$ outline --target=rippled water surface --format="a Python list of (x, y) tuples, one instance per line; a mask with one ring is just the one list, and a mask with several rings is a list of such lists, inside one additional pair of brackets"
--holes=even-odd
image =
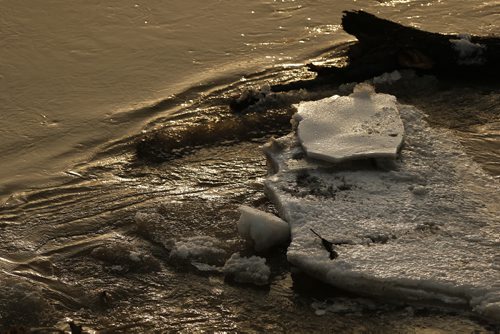
[[(373, 308), (360, 301), (360, 310), (317, 317), (310, 303), (327, 298), (352, 297), (322, 286), (289, 270), (282, 248), (266, 255), (272, 266), (272, 285), (266, 290), (226, 283), (221, 275), (204, 275), (189, 267), (170, 263), (163, 241), (206, 234), (225, 241), (227, 252), (250, 251), (236, 236), (237, 205), (246, 204), (273, 211), (263, 193), (263, 181), (268, 171), (260, 147), (271, 136), (288, 132), (289, 103), (306, 98), (318, 98), (333, 93), (332, 89), (284, 94), (282, 104), (273, 105), (268, 116), (236, 122), (227, 107), (228, 98), (249, 87), (311, 77), (302, 64), (336, 56), (336, 49), (351, 38), (339, 29), (342, 9), (363, 9), (393, 20), (434, 31), (498, 35), (498, 2), (492, 1), (304, 1), (131, 1), (51, 1), (37, 2), (0, 0), (0, 78), (1, 126), (0, 199), (4, 203), (0, 211), (0, 321), (64, 327), (69, 319), (94, 329), (120, 327), (125, 332), (163, 331), (326, 332), (365, 332), (371, 330), (413, 332), (417, 329), (467, 333), (485, 329), (484, 324), (460, 315), (377, 302)], [(442, 82), (417, 90), (391, 89), (403, 103), (411, 103), (427, 112), (432, 125), (452, 129), (470, 154), (492, 175), (500, 175), (500, 88), (491, 84)], [(187, 150), (181, 145), (178, 157), (162, 163), (150, 163), (136, 158), (135, 146), (141, 136), (165, 132), (193, 140), (204, 132), (210, 145)], [(136, 264), (125, 255), (133, 251), (149, 259)]]

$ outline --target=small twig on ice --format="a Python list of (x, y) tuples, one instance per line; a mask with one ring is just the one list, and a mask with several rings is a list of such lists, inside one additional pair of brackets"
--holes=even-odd
[(312, 229), (310, 229), (310, 231), (320, 238), (322, 242), (323, 247), (329, 252), (329, 256), (331, 260), (332, 260), (338, 257), (338, 253), (334, 250), (334, 243), (327, 240), (322, 237), (316, 232)]

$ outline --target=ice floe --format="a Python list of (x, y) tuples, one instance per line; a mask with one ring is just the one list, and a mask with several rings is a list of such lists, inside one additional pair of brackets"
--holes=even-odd
[[(290, 224), (292, 241), (287, 253), (288, 260), (309, 274), (338, 287), (368, 295), (412, 302), (451, 305), (469, 309), (487, 318), (500, 322), (500, 221), (498, 213), (499, 185), (465, 154), (462, 147), (448, 131), (430, 128), (422, 111), (410, 106), (398, 105), (395, 97), (367, 92), (370, 96), (335, 97), (299, 105), (298, 129), (299, 137), (294, 133), (272, 141), (264, 148), (272, 167), (272, 173), (265, 182), (266, 194), (276, 205), (282, 218)], [(343, 135), (342, 127), (352, 125), (350, 118), (356, 118), (356, 104), (373, 112), (387, 106), (390, 110), (389, 117), (394, 125), (387, 125), (387, 134), (394, 129), (397, 137), (386, 136), (400, 140), (403, 134), (394, 114), (398, 110), (405, 128), (404, 145), (398, 158), (381, 168), (369, 161), (357, 161), (341, 164), (309, 159), (312, 148), (325, 148), (327, 152), (315, 153), (313, 157), (334, 157), (331, 162), (360, 156), (356, 148), (346, 149), (339, 154), (331, 152), (331, 145), (337, 149), (339, 140), (334, 137)], [(331, 260), (320, 239), (311, 232), (311, 228), (336, 245), (337, 259)], [(336, 108), (335, 123), (322, 113)], [(373, 151), (377, 151), (377, 144), (385, 147), (386, 141), (372, 140)], [(400, 145), (395, 143), (391, 145), (391, 155), (381, 155), (394, 157), (394, 148)], [(361, 156), (370, 157), (365, 149)], [(306, 155), (300, 142), (308, 150)]]
[(334, 96), (318, 101), (302, 102), (296, 106), (297, 112), (294, 116), (294, 120), (298, 122), (297, 135), (308, 157), (334, 162), (338, 162), (350, 159), (373, 158), (395, 158), (403, 140), (404, 127), (397, 109), (395, 97), (387, 94), (373, 94), (373, 87), (367, 84), (360, 84), (354, 88), (354, 92), (349, 97)]
[(275, 215), (246, 206), (240, 206), (239, 210), (241, 214), (238, 224), (238, 233), (245, 239), (253, 242), (256, 251), (264, 251), (274, 246), (285, 242), (289, 239), (290, 231), (289, 225), (284, 221)]

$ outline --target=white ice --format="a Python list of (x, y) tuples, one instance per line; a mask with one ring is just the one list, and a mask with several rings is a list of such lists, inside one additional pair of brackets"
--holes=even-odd
[(186, 238), (175, 242), (171, 250), (169, 257), (173, 260), (189, 261), (196, 264), (200, 263), (211, 264), (217, 263), (224, 260), (226, 252), (222, 247), (219, 240), (208, 236), (196, 236), (194, 237)]
[(394, 96), (383, 94), (373, 94), (373, 88), (367, 84), (360, 84), (354, 88), (354, 93), (347, 97), (335, 96), (318, 101), (302, 102), (296, 106), (297, 112), (294, 116), (294, 120), (298, 122), (297, 134), (304, 149), (309, 157), (334, 162), (338, 162), (350, 159), (371, 158), (396, 158), (399, 149), (403, 140), (404, 127), (399, 115)]
[(280, 218), (272, 214), (258, 210), (254, 208), (242, 205), (238, 208), (241, 214), (238, 224), (238, 233), (245, 239), (253, 242), (254, 248), (257, 251), (264, 251), (274, 246), (285, 242), (289, 239), (290, 231), (289, 225)]
[(383, 73), (383, 74), (373, 78), (371, 81), (375, 84), (392, 84), (402, 79), (402, 75), (399, 71), (395, 70), (396, 71)]
[(347, 298), (337, 297), (330, 301), (315, 301), (310, 305), (315, 311), (315, 315), (324, 315), (328, 313), (359, 313), (366, 310), (371, 311), (375, 310), (376, 306), (372, 301), (368, 299), (358, 298)]
[(266, 259), (256, 256), (246, 257), (242, 257), (237, 253), (235, 253), (227, 260), (223, 268), (223, 272), (227, 275), (232, 276), (236, 282), (245, 283), (249, 283), (257, 285), (265, 285), (269, 283), (270, 269), (266, 264)]
[[(500, 194), (498, 181), (487, 175), (464, 152), (463, 148), (448, 131), (431, 128), (424, 119), (425, 115), (414, 107), (397, 105), (405, 127), (405, 144), (392, 168), (381, 170), (359, 160), (357, 168), (343, 169), (339, 165), (301, 158), (304, 152), (295, 133), (273, 141), (264, 148), (276, 174), (269, 176), (265, 183), (267, 194), (276, 205), (282, 217), (290, 224), (292, 241), (287, 254), (289, 261), (311, 275), (338, 287), (364, 294), (413, 302), (438, 303), (467, 308), (486, 318), (500, 321), (500, 223), (499, 212)], [(311, 228), (330, 241), (343, 242), (336, 249), (339, 258), (331, 261), (319, 238), (311, 232)], [(328, 109), (337, 98), (301, 106), (302, 112)], [(365, 97), (351, 96), (345, 106), (350, 112), (352, 105), (367, 102)], [(394, 107), (395, 98), (384, 95), (380, 98)], [(319, 112), (312, 123), (317, 124), (323, 117)], [(350, 118), (352, 113), (340, 113), (343, 117)], [(380, 101), (378, 96), (372, 96), (371, 101)]]
[(464, 34), (460, 35), (458, 39), (451, 39), (450, 42), (453, 48), (458, 54), (458, 58), (457, 63), (463, 65), (479, 65), (484, 64), (485, 60), (484, 56), (484, 52), (486, 48), (484, 45), (477, 43), (472, 43), (470, 39), (472, 36)]

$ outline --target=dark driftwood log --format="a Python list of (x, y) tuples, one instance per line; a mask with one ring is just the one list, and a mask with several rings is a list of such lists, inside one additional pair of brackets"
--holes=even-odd
[[(343, 67), (326, 67), (309, 65), (310, 69), (319, 75), (314, 79), (275, 85), (270, 88), (274, 92), (281, 92), (299, 89), (309, 89), (326, 85), (337, 85), (342, 83), (362, 81), (384, 73), (400, 69), (414, 69), (420, 72), (429, 73), (439, 76), (462, 78), (467, 79), (496, 80), (500, 74), (500, 38), (496, 37), (463, 36), (442, 34), (424, 31), (379, 18), (374, 15), (361, 11), (346, 11), (342, 19), (342, 27), (348, 33), (355, 36), (358, 41), (350, 46), (347, 52), (348, 64)], [(255, 102), (251, 95), (244, 99), (236, 99), (230, 102), (230, 106), (233, 111), (243, 111)]]
[[(348, 66), (342, 70), (348, 78), (353, 77), (368, 78), (389, 71), (405, 68), (412, 68), (429, 72), (439, 75), (445, 75), (462, 77), (475, 76), (488, 76), (484, 79), (492, 78), (492, 74), (500, 74), (500, 39), (493, 37), (467, 36), (461, 35), (448, 35), (424, 31), (411, 27), (404, 26), (391, 21), (379, 18), (371, 14), (361, 11), (344, 12), (342, 20), (342, 27), (348, 33), (355, 36), (359, 42), (352, 45), (348, 52), (349, 62)], [(323, 74), (320, 69), (319, 74)]]
[[(347, 48), (348, 64), (343, 67), (325, 67), (309, 65), (311, 70), (317, 72), (317, 77), (312, 80), (305, 80), (271, 86), (271, 92), (281, 92), (300, 89), (315, 89), (316, 87), (337, 86), (342, 83), (363, 81), (386, 72), (407, 68), (435, 75), (468, 79), (475, 78), (482, 80), (496, 80), (500, 74), (500, 38), (488, 37), (448, 35), (423, 31), (383, 19), (362, 11), (349, 11), (344, 13), (342, 20), (343, 29), (356, 37), (358, 41)], [(265, 131), (272, 132), (289, 131), (289, 114), (285, 112), (277, 113), (250, 113), (236, 116), (215, 124), (201, 124), (184, 127), (168, 127), (143, 137), (137, 145), (137, 155), (141, 158), (154, 161), (163, 161), (184, 154), (197, 147), (229, 140), (244, 140), (261, 136)], [(242, 112), (260, 101), (267, 93), (258, 91), (248, 91), (231, 101), (230, 106), (234, 112)], [(465, 47), (462, 56), (459, 46)]]

